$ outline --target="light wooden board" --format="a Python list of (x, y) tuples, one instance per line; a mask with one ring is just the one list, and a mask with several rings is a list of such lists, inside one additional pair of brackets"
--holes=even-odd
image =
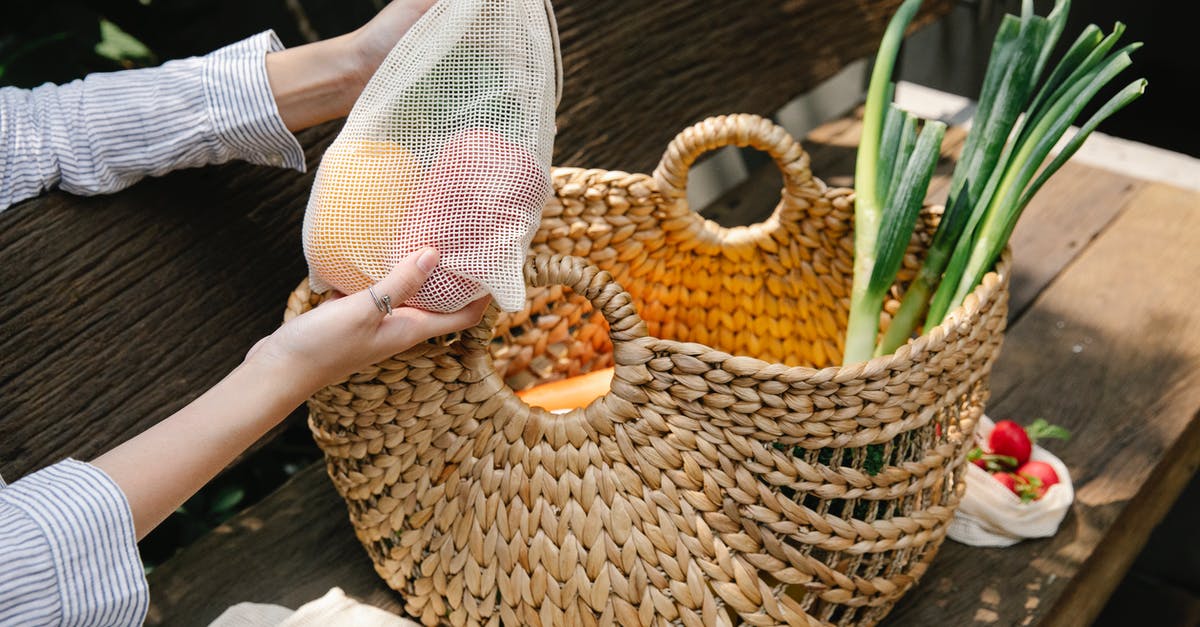
[(1200, 194), (1151, 184), (1127, 201), (1127, 209), (1043, 291), (1007, 336), (993, 379), (993, 400), (987, 412), (993, 417), (1029, 420), (1041, 416), (1072, 431), (1071, 441), (1049, 445), (1071, 470), (1077, 500), (1055, 538), (1027, 542), (1010, 549), (975, 549), (947, 542), (920, 586), (903, 601), (890, 620), (890, 625), (978, 624), (1017, 625), (1087, 625), (1100, 609), (1151, 532), (1200, 465), (1200, 294), (1192, 287), (1200, 269)]

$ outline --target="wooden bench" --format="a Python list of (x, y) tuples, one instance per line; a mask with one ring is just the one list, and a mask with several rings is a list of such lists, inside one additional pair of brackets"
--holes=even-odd
[[(1009, 331), (993, 377), (992, 417), (1046, 417), (1071, 429), (1076, 437), (1053, 448), (1071, 468), (1078, 499), (1057, 536), (1003, 550), (974, 549), (948, 541), (924, 578), (887, 619), (886, 625), (1087, 624), (1094, 617), (1144, 542), (1200, 464), (1200, 299), (1191, 285), (1200, 271), (1200, 194), (1072, 162), (1046, 187), (1014, 233), (1015, 267)], [(338, 128), (335, 123), (301, 134), (311, 168), (308, 175), (237, 165), (176, 173), (109, 197), (84, 199), (54, 192), (0, 214), (0, 281), (8, 296), (0, 314), (0, 470), (10, 481), (68, 455), (89, 459), (182, 407), (236, 365), (255, 340), (277, 326), (287, 295), (305, 271), (299, 245), (299, 224), (315, 164)], [(557, 2), (568, 73), (555, 163), (649, 171), (674, 133), (706, 115), (740, 111), (768, 114), (851, 60), (869, 53), (895, 1), (854, 8), (856, 22), (805, 1), (736, 16), (703, 10), (690, 3), (588, 3), (581, 0)], [(318, 463), (301, 471), (279, 490), (166, 562), (151, 575), (151, 624), (205, 625), (229, 605), (245, 600), (297, 607), (336, 586), (365, 601), (397, 612), (400, 599), (377, 577), (351, 529), (343, 506)], [(843, 181), (852, 174), (858, 122), (851, 116), (825, 124), (804, 139), (818, 177)], [(961, 147), (964, 132), (955, 128), (943, 148), (949, 156)], [(934, 12), (944, 12), (952, 2), (926, 2)]]

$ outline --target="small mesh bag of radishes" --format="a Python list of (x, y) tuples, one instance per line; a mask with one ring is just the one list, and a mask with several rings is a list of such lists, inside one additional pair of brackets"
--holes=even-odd
[(381, 280), (404, 256), (427, 245), (440, 251), (440, 264), (408, 305), (439, 312), (455, 311), (489, 292), (502, 310), (514, 311), (524, 307), (525, 293), (522, 266), (551, 189), (549, 173), (561, 79), (557, 33), (549, 0), (439, 0), (398, 42), (360, 95), (343, 128), (322, 159), (312, 187), (303, 225), (303, 243), (313, 291), (357, 292)]
[(965, 482), (966, 490), (948, 530), (950, 539), (973, 546), (1006, 547), (1028, 538), (1050, 537), (1056, 533), (1074, 498), (1074, 490), (1067, 467), (1060, 459), (1035, 443), (1049, 439), (1065, 439), (1070, 435), (1062, 428), (1037, 420), (1027, 427), (1008, 419), (994, 423), (984, 415), (976, 430), (977, 446), (969, 452)]

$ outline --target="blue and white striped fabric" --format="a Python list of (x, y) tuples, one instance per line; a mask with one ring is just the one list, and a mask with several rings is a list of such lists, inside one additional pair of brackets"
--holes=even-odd
[[(46, 85), (30, 90), (0, 87), (0, 210), (55, 186), (77, 194), (97, 194), (121, 190), (145, 176), (162, 174), (174, 169), (220, 163), (235, 159), (305, 170), (302, 148), (280, 119), (266, 75), (265, 53), (283, 48), (273, 32), (268, 31), (202, 57), (168, 62), (161, 67), (95, 75), (62, 86)], [(0, 625), (140, 625), (149, 605), (149, 594), (138, 552), (130, 505), (116, 484), (97, 467), (68, 459), (7, 485), (0, 478)]]
[(59, 86), (48, 84), (30, 90), (0, 87), (0, 210), (54, 187), (85, 196), (122, 190), (145, 176), (161, 175), (171, 170), (242, 159), (256, 164), (305, 169), (304, 156), (300, 145), (281, 120), (269, 87), (264, 58), (267, 52), (283, 49), (274, 32), (269, 30), (205, 56), (166, 62), (161, 67), (97, 74)]
[(149, 594), (137, 548), (132, 513), (124, 495), (110, 477), (92, 465), (73, 460), (67, 460), (26, 476), (8, 487), (0, 487), (0, 599), (0, 625), (141, 625), (148, 610)]

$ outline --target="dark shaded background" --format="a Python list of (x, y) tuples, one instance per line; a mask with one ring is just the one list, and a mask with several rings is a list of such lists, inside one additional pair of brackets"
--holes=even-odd
[[(1122, 74), (1085, 109), (1084, 116), (1089, 116), (1114, 93), (1137, 77), (1145, 77), (1149, 83), (1144, 96), (1099, 126), (1100, 132), (1183, 153), (1200, 158), (1200, 124), (1195, 113), (1197, 106), (1191, 98), (1192, 82), (1200, 76), (1200, 54), (1195, 50), (1196, 26), (1200, 11), (1196, 2), (1175, 0), (1075, 0), (1070, 9), (1068, 23), (1061, 38), (1054, 61), (1062, 55), (1086, 25), (1095, 24), (1107, 34), (1118, 20), (1128, 27), (1119, 45), (1141, 40), (1145, 45), (1133, 54), (1133, 65)], [(901, 79), (977, 100), (993, 37), (1004, 13), (1019, 13), (1020, 1), (963, 0), (940, 27), (927, 29), (910, 38), (909, 46), (927, 46), (934, 49), (936, 62), (905, 63), (905, 54), (897, 71)], [(1053, 6), (1053, 1), (1037, 0), (1034, 4), (1039, 15), (1047, 15)]]
[(1118, 19), (1127, 25), (1125, 41), (1142, 41), (1146, 45), (1134, 54), (1134, 64), (1128, 76), (1141, 75), (1149, 80), (1146, 94), (1123, 114), (1115, 116), (1099, 129), (1105, 133), (1200, 157), (1200, 124), (1197, 120), (1192, 82), (1200, 77), (1200, 53), (1196, 52), (1196, 28), (1200, 13), (1196, 2), (1175, 0), (1076, 0), (1065, 33), (1079, 33), (1086, 24), (1094, 23), (1106, 30)]
[[(0, 3), (0, 83), (28, 87), (48, 81), (60, 84), (92, 72), (156, 64), (160, 61), (203, 54), (266, 29), (274, 29), (286, 46), (292, 46), (345, 33), (366, 22), (385, 3), (368, 0), (99, 0), (5, 0)], [(94, 49), (101, 39), (100, 19), (111, 21), (143, 44), (153, 53), (150, 57), (133, 56), (123, 62), (97, 54)]]
[[(5, 0), (0, 3), (0, 84), (29, 87), (44, 82), (65, 82), (92, 72), (155, 64), (162, 60), (198, 55), (272, 27), (287, 46), (346, 33), (366, 21), (384, 4), (383, 0), (83, 0)], [(1129, 27), (1123, 41), (1143, 41), (1147, 45), (1135, 54), (1135, 65), (1118, 82), (1123, 85), (1139, 75), (1149, 80), (1147, 95), (1100, 126), (1101, 132), (1200, 157), (1200, 127), (1190, 95), (1190, 83), (1200, 75), (1200, 56), (1192, 45), (1200, 11), (1195, 3), (1173, 0), (1075, 0), (1061, 46), (1065, 48), (1085, 24), (1094, 23), (1107, 31), (1118, 18)], [(942, 34), (946, 66), (956, 69), (900, 67), (901, 78), (975, 98), (995, 27), (1004, 11), (1019, 11), (1018, 1), (962, 0), (960, 11), (978, 23)], [(95, 53), (103, 17), (145, 45), (151, 53), (115, 59)], [(1040, 0), (1034, 3), (1043, 15), (1054, 3)]]

